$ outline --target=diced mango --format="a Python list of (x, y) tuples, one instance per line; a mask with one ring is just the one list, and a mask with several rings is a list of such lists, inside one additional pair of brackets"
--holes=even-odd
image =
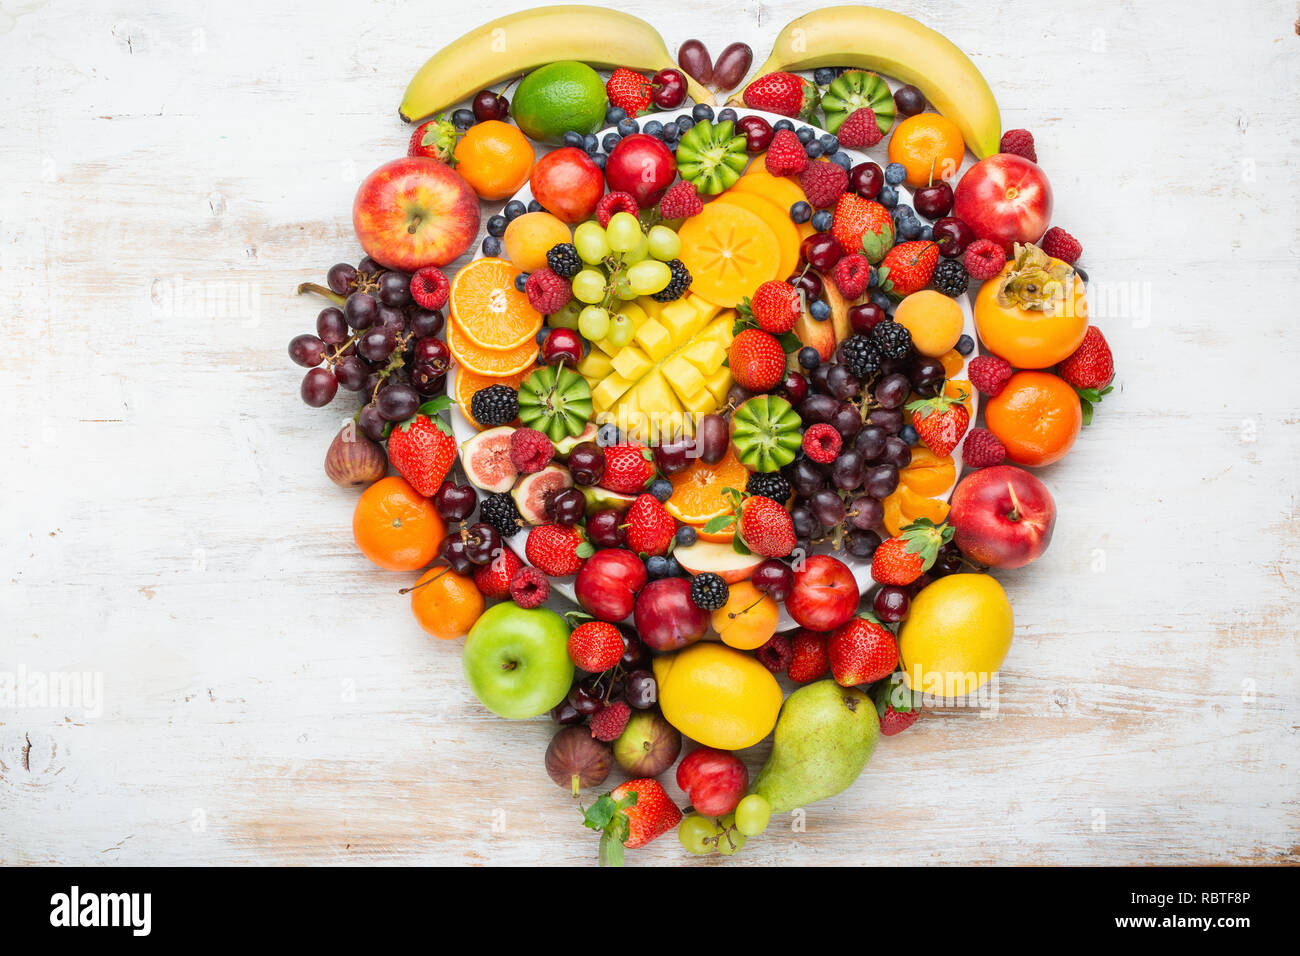
[(710, 413), (717, 409), (719, 402), (707, 387), (701, 389), (699, 393), (690, 398), (683, 398), (682, 403), (686, 411), (695, 415), (702, 415)]
[(630, 389), (634, 382), (615, 373), (611, 373), (601, 380), (596, 386), (591, 389), (593, 406), (598, 411), (608, 410)]
[(706, 378), (706, 388), (719, 405), (724, 403), (733, 383), (730, 367), (724, 366)]
[(704, 379), (699, 370), (680, 354), (663, 363), (663, 372), (666, 379), (677, 395), (685, 401), (698, 394), (705, 389)]
[(660, 322), (668, 329), (676, 345), (684, 345), (704, 326), (705, 318), (691, 304), (680, 300), (666, 304), (659, 318)]
[(654, 362), (661, 362), (673, 349), (672, 337), (666, 328), (656, 320), (647, 318), (636, 330), (635, 339)]
[(597, 350), (593, 350), (577, 364), (577, 371), (592, 383), (598, 381), (608, 375), (613, 369), (612, 363), (606, 354)]
[(625, 378), (634, 381), (640, 378), (650, 370), (653, 364), (647, 355), (640, 348), (629, 346), (620, 350), (615, 354), (611, 363), (614, 371)]
[(711, 374), (721, 366), (726, 356), (725, 350), (716, 341), (710, 340), (696, 341), (686, 347), (683, 353), (685, 358), (691, 363), (702, 373), (706, 375)]

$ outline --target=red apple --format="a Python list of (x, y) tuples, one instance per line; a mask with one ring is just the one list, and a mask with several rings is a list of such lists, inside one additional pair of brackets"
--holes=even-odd
[(748, 786), (748, 772), (744, 763), (732, 753), (708, 747), (700, 747), (683, 759), (678, 766), (676, 773), (676, 783), (686, 794), (695, 810), (705, 816), (720, 817), (731, 813), (745, 794)]
[(632, 195), (640, 208), (654, 207), (676, 177), (676, 162), (673, 154), (663, 142), (647, 134), (637, 133), (621, 139), (608, 156), (605, 168), (605, 178), (611, 191), (623, 191)]
[(690, 583), (686, 578), (672, 577), (653, 581), (644, 587), (636, 597), (634, 615), (635, 627), (643, 643), (658, 652), (674, 651), (698, 641), (707, 632), (710, 622), (710, 614), (696, 606), (690, 597)]
[(599, 200), (604, 192), (604, 179), (600, 169), (583, 150), (572, 146), (554, 150), (537, 161), (530, 175), (530, 186), (533, 197), (548, 211), (567, 223), (579, 223), (591, 217)]
[(1056, 514), (1054, 501), (1047, 487), (1037, 478), (1021, 468), (1004, 465), (976, 470), (961, 480), (953, 492), (948, 520), (954, 529), (954, 542), (963, 553), (979, 563), (996, 568), (1019, 568), (1035, 560), (1045, 551), (1051, 540)]
[(1039, 166), (1023, 157), (1012, 154), (995, 154), (976, 163), (963, 175), (956, 188), (952, 215), (970, 225), (978, 238), (999, 242), (1010, 255), (1013, 243), (1037, 242), (1050, 225), (1053, 206), (1053, 193), (1047, 178)]
[(412, 273), (425, 266), (443, 266), (461, 256), (475, 240), (480, 225), (480, 208), (477, 195), (463, 178), (445, 163), (423, 156), (398, 158), (381, 166), (365, 178), (356, 195), (353, 208), (354, 230), (365, 253), (385, 267)]
[(848, 621), (857, 610), (860, 597), (856, 582), (849, 568), (834, 556), (817, 554), (806, 558), (802, 568), (795, 571), (793, 589), (784, 603), (792, 618), (801, 626), (817, 632), (829, 632)]
[(634, 609), (637, 593), (646, 586), (647, 575), (643, 562), (635, 555), (624, 549), (601, 549), (590, 556), (579, 571), (575, 580), (575, 596), (583, 609), (600, 620), (614, 622), (624, 620)]

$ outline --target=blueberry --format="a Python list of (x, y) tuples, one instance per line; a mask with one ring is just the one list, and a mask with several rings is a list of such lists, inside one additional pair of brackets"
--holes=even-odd
[(533, 199), (528, 202), (527, 208), (528, 212), (538, 212), (543, 211), (543, 206), (537, 199)]
[(648, 135), (658, 138), (662, 135), (663, 127), (662, 121), (654, 120), (649, 120), (644, 126), (642, 131)]
[(899, 430), (898, 437), (908, 445), (913, 447), (919, 440), (919, 435), (915, 428), (910, 424), (906, 424)]
[(680, 116), (676, 121), (679, 131), (683, 134), (695, 125), (695, 120), (690, 116)]
[(617, 123), (617, 130), (620, 135), (625, 137), (633, 134), (639, 131), (639, 124), (635, 119), (629, 118), (625, 118)]
[(507, 221), (505, 217), (499, 214), (491, 216), (487, 221), (486, 226), (487, 231), (490, 236), (499, 237), (503, 235), (507, 225)]
[(471, 110), (462, 108), (453, 112), (452, 117), (452, 121), (455, 127), (462, 130), (466, 129), (475, 124), (476, 118)]
[(816, 135), (814, 130), (811, 127), (805, 126), (797, 130), (796, 135), (801, 144), (807, 145), (808, 143), (812, 142)]
[(627, 117), (626, 111), (621, 108), (616, 106), (612, 106), (607, 110), (606, 117), (606, 124), (612, 126), (616, 125), (622, 120)]
[(811, 370), (816, 369), (820, 363), (820, 353), (816, 348), (808, 346), (801, 349), (798, 353), (797, 359), (800, 366), (806, 369)]
[(590, 155), (590, 158), (595, 166), (596, 165), (598, 169), (604, 169), (607, 161), (607, 156), (602, 153), (595, 153)]
[(832, 67), (817, 68), (814, 72), (814, 82), (819, 86), (828, 86), (836, 77), (836, 70)]
[(885, 183), (896, 186), (902, 184), (906, 178), (906, 169), (901, 163), (889, 163), (885, 168), (884, 173)]
[(820, 143), (816, 141), (811, 141), (805, 147), (805, 152), (808, 157), (815, 159), (821, 156), (823, 152), (823, 149)]
[(621, 138), (617, 132), (610, 132), (605, 135), (601, 142), (603, 149), (607, 152), (612, 151), (614, 147), (618, 144)]
[(583, 135), (574, 131), (568, 131), (563, 134), (562, 139), (562, 145), (569, 147), (583, 148)]
[(956, 351), (963, 356), (968, 356), (973, 352), (975, 343), (972, 337), (967, 334), (962, 334), (959, 338), (955, 346)]
[(840, 147), (837, 137), (834, 134), (826, 133), (817, 138), (826, 154), (832, 154), (838, 151)]
[(539, 346), (543, 345), (551, 330), (550, 327), (543, 325), (536, 334), (535, 339)]
[(666, 479), (660, 478), (651, 482), (648, 491), (661, 502), (665, 501), (671, 496), (673, 489), (671, 482)]
[(676, 533), (676, 544), (680, 547), (688, 547), (696, 543), (697, 539), (697, 531), (693, 528), (689, 526), (680, 526)]
[(521, 292), (525, 292), (526, 283), (528, 278), (528, 274), (522, 272), (516, 276), (514, 281), (514, 285), (517, 290)]
[(830, 157), (830, 160), (840, 166), (848, 172), (852, 165), (852, 161), (848, 155), (841, 151), (839, 151)]
[(888, 315), (893, 307), (893, 303), (889, 296), (878, 290), (873, 290), (869, 296), (869, 300)]
[(809, 313), (816, 321), (824, 321), (830, 318), (831, 312), (830, 306), (824, 300), (815, 300), (809, 307)]
[(668, 576), (669, 567), (667, 558), (661, 555), (653, 555), (646, 559), (645, 564), (647, 575), (651, 580), (662, 578)]
[(482, 251), (485, 256), (490, 257), (498, 257), (502, 250), (502, 244), (499, 238), (492, 236), (487, 236), (482, 243)]
[(896, 219), (901, 218), (915, 218), (915, 213), (913, 209), (905, 203), (898, 203), (894, 209), (893, 214)]
[(600, 147), (599, 139), (593, 134), (588, 134), (583, 137), (582, 147), (586, 152), (591, 153), (598, 151)]
[(734, 124), (738, 118), (736, 111), (730, 108), (726, 108), (717, 113), (717, 120), (719, 123), (724, 122), (731, 122)]
[(794, 125), (792, 121), (788, 119), (782, 119), (773, 124), (774, 133), (785, 130), (794, 130)]
[(665, 143), (672, 144), (680, 137), (680, 128), (677, 122), (669, 122), (663, 126), (661, 137)]
[(508, 222), (513, 220), (523, 215), (527, 212), (527, 208), (525, 204), (518, 200), (512, 200), (506, 204), (503, 210), (503, 214)]
[(897, 227), (898, 235), (904, 239), (909, 240), (914, 240), (920, 238), (923, 227), (919, 220), (913, 217), (904, 217), (899, 222)]
[(1075, 272), (1082, 281), (1086, 283), (1089, 281), (1088, 274), (1081, 268), (1076, 265), (1073, 267)]
[(692, 117), (697, 121), (712, 121), (714, 118), (714, 111), (708, 104), (700, 103), (695, 106), (692, 111)]
[(666, 558), (667, 566), (666, 577), (678, 577), (684, 575), (684, 570), (674, 556), (670, 554)]
[(886, 185), (881, 187), (879, 194), (877, 196), (877, 201), (887, 208), (891, 208), (897, 204), (899, 196), (897, 188), (893, 186)]
[(933, 228), (929, 225), (924, 225), (917, 238), (928, 241), (933, 241)]
[(812, 216), (812, 207), (807, 201), (800, 201), (795, 203), (790, 207), (789, 214), (792, 221), (797, 224), (801, 224), (808, 221)]
[(612, 423), (606, 423), (598, 428), (597, 439), (597, 444), (602, 447), (610, 447), (619, 444), (619, 434), (617, 426)]
[(833, 213), (828, 210), (820, 210), (812, 216), (811, 223), (814, 229), (819, 232), (824, 232), (830, 230), (833, 224)]
[(872, 287), (877, 285), (879, 278), (878, 270), (876, 266), (872, 266), (869, 271), (869, 279), (868, 286)]

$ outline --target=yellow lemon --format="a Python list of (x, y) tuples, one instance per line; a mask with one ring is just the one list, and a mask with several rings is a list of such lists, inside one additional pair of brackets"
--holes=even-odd
[(908, 615), (899, 632), (899, 650), (909, 689), (946, 697), (963, 696), (979, 688), (999, 669), (1010, 647), (1014, 628), (1012, 608), (1001, 585), (991, 575), (967, 573), (944, 576), (925, 587), (912, 601)]
[(751, 746), (766, 737), (774, 728), (782, 703), (782, 691), (773, 675), (751, 655), (715, 643), (697, 643), (673, 654), (655, 657), (653, 668), (658, 685), (660, 707), (665, 718), (683, 734), (704, 745), (725, 750), (736, 750)]

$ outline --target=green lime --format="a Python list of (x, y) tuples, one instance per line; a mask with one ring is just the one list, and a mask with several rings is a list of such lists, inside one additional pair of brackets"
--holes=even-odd
[(511, 114), (522, 131), (535, 140), (554, 145), (560, 144), (564, 133), (572, 130), (585, 135), (603, 127), (607, 103), (604, 83), (596, 71), (586, 64), (575, 61), (559, 61), (542, 66), (525, 76), (514, 92), (511, 105)]

